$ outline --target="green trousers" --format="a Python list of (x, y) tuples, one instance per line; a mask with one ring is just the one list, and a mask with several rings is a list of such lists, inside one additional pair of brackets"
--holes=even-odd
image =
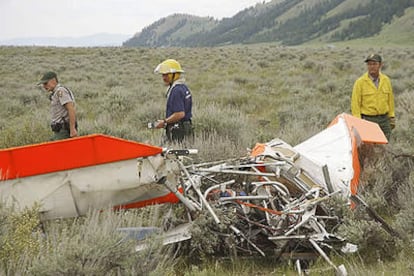
[(57, 132), (53, 132), (54, 134), (52, 138), (50, 139), (53, 141), (65, 139), (70, 138), (70, 134), (69, 130), (62, 128), (61, 130)]
[(390, 139), (391, 135), (391, 131), (390, 121), (388, 115), (371, 116), (363, 115), (362, 114), (362, 119), (377, 123), (380, 127), (387, 139), (388, 140)]

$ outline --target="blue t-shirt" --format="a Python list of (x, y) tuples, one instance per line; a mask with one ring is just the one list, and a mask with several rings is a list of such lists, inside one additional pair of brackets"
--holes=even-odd
[(192, 119), (192, 96), (190, 91), (185, 84), (176, 84), (171, 90), (168, 97), (167, 101), (166, 114), (166, 118), (167, 118), (176, 112), (180, 112), (185, 111), (185, 117), (180, 121), (186, 121)]

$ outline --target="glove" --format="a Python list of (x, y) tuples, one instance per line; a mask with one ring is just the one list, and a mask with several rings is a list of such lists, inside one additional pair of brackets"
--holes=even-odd
[(395, 121), (395, 117), (390, 117), (389, 120), (391, 129), (394, 129), (396, 125)]

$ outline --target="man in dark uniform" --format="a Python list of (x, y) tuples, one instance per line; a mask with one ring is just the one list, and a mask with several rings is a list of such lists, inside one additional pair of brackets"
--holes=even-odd
[(38, 85), (42, 85), (44, 89), (50, 93), (49, 98), (51, 102), (51, 127), (54, 134), (52, 140), (57, 140), (69, 138), (78, 136), (76, 118), (75, 101), (73, 93), (67, 88), (59, 84), (57, 76), (55, 72), (46, 72), (42, 77)]
[(184, 73), (179, 63), (173, 59), (168, 59), (160, 63), (153, 72), (161, 74), (164, 84), (168, 86), (167, 93), (166, 115), (165, 119), (158, 120), (154, 128), (165, 128), (167, 137), (170, 142), (182, 142), (185, 137), (190, 137), (193, 135), (192, 120), (192, 96), (188, 87), (186, 86), (185, 81), (181, 74)]

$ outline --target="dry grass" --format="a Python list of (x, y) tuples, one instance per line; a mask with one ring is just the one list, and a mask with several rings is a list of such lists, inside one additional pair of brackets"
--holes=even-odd
[[(334, 48), (285, 48), (270, 44), (261, 45), (182, 49), (174, 48), (152, 49), (108, 48), (0, 47), (0, 148), (4, 148), (46, 141), (51, 135), (48, 124), (49, 109), (47, 95), (35, 86), (42, 73), (48, 70), (56, 70), (60, 81), (75, 92), (81, 134), (102, 133), (162, 146), (162, 132), (146, 129), (147, 122), (164, 117), (165, 89), (159, 76), (152, 73), (154, 68), (162, 59), (173, 58), (179, 60), (186, 71), (186, 78), (194, 98), (195, 141), (185, 145), (199, 149), (198, 161), (208, 161), (244, 155), (256, 142), (265, 142), (277, 137), (295, 145), (322, 130), (337, 114), (350, 111), (350, 97), (354, 80), (365, 71), (364, 57), (370, 52), (380, 52), (386, 61), (384, 71), (392, 78), (396, 99), (397, 125), (390, 144), (366, 158), (362, 180), (367, 201), (396, 229), (403, 234), (406, 242), (402, 245), (362, 215), (348, 218), (344, 223), (345, 235), (361, 245), (361, 252), (373, 252), (352, 260), (344, 259), (352, 275), (397, 274), (411, 274), (413, 268), (396, 251), (412, 252), (414, 231), (412, 210), (414, 209), (413, 197), (414, 115), (413, 48), (338, 47)], [(36, 274), (106, 274), (113, 275), (162, 273), (173, 275), (168, 260), (155, 264), (149, 254), (143, 258), (148, 269), (140, 270), (144, 265), (124, 242), (121, 246), (115, 228), (121, 226), (134, 226), (145, 225), (137, 220), (127, 222), (116, 216), (102, 217), (93, 214), (66, 224), (49, 225), (47, 237), (32, 239), (43, 246), (25, 255), (24, 250), (14, 262), (1, 262), (1, 274), (26, 274), (29, 268)], [(182, 273), (188, 275), (251, 275), (253, 270), (276, 275), (293, 273), (288, 270), (280, 270), (263, 266), (257, 267), (255, 261), (241, 267), (235, 260), (229, 264), (215, 263), (206, 267), (188, 267)], [(135, 215), (157, 225), (159, 214), (150, 212), (143, 216)], [(5, 239), (11, 228), (1, 223), (1, 239)], [(169, 255), (155, 248), (153, 253), (162, 258)], [(113, 260), (114, 266), (108, 268), (108, 260)], [(0, 256), (6, 252), (2, 247)]]

